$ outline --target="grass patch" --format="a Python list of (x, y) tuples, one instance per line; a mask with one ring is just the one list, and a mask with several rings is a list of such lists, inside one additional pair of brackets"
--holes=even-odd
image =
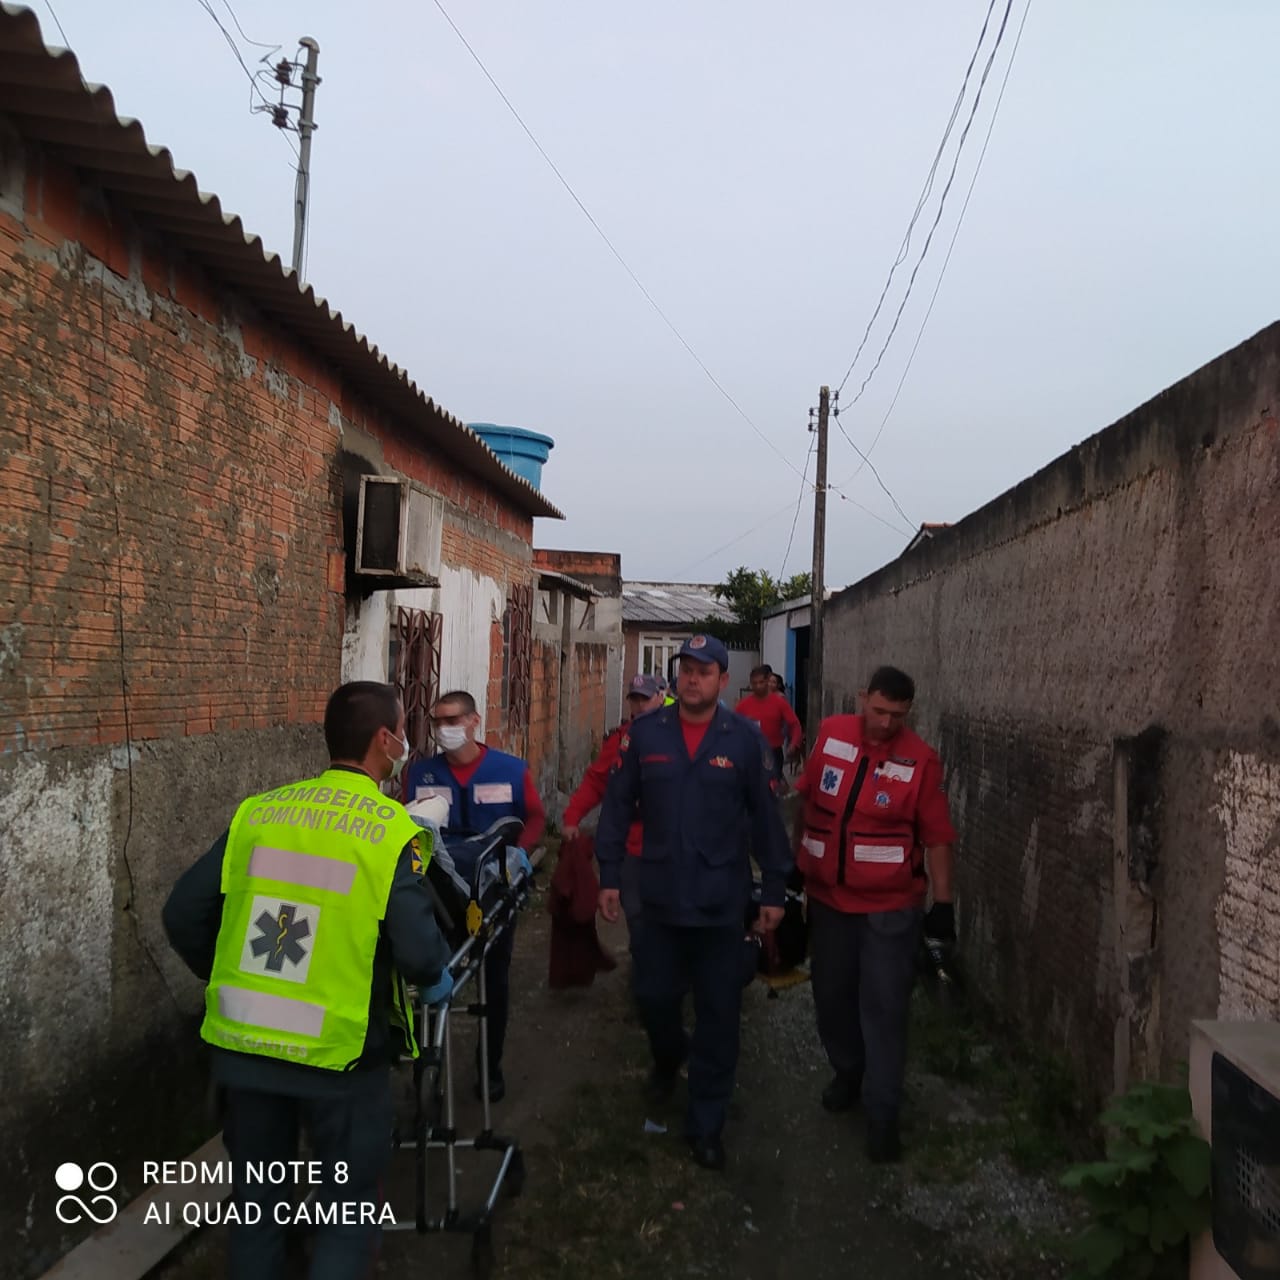
[(1055, 1172), (1088, 1150), (1088, 1132), (1074, 1075), (1064, 1057), (1034, 1049), (1007, 1030), (986, 1021), (966, 1006), (941, 1006), (920, 989), (913, 1000), (911, 1035), (914, 1061), (931, 1074), (972, 1087), (983, 1113), (996, 1116), (997, 1124), (968, 1126), (988, 1134), (1021, 1171), (1029, 1173)]

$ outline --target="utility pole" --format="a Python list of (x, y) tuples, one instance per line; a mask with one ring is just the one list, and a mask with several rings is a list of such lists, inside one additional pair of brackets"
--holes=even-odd
[(810, 643), (807, 676), (807, 705), (805, 731), (810, 746), (815, 742), (822, 712), (825, 575), (825, 538), (828, 448), (828, 429), (830, 398), (829, 387), (824, 385), (820, 389), (817, 423), (817, 444), (812, 568), (811, 573), (811, 604)]
[(320, 82), (317, 72), (319, 45), (312, 37), (303, 37), (299, 44), (307, 50), (307, 60), (302, 72), (302, 102), (298, 123), (298, 132), (300, 141), (295, 198), (295, 224), (292, 263), (292, 269), (300, 284), (307, 212), (308, 208), (311, 140), (315, 127), (313, 114), (316, 88)]

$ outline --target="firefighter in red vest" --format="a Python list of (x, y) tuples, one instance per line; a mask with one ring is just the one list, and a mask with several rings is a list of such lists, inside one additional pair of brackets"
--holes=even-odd
[[(796, 859), (808, 899), (812, 984), (820, 1038), (836, 1075), (821, 1095), (824, 1108), (834, 1112), (849, 1110), (861, 1096), (866, 1113), (868, 1155), (875, 1163), (900, 1157), (899, 1118), (905, 1062), (909, 1002), (922, 928), (929, 937), (955, 941), (951, 853), (955, 837), (942, 784), (942, 764), (935, 751), (905, 725), (916, 692), (911, 678), (893, 667), (880, 667), (860, 694), (861, 715), (836, 715), (823, 720), (797, 788), (804, 802), (796, 826)], [(930, 889), (933, 899), (927, 915), (923, 909)]]

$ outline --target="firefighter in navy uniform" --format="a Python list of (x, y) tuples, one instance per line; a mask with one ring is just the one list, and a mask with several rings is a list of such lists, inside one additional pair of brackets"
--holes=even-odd
[[(449, 801), (449, 814), (443, 829), (445, 835), (465, 837), (482, 833), (503, 817), (518, 817), (524, 824), (516, 842), (522, 851), (535, 848), (545, 831), (545, 811), (526, 761), (488, 746), (478, 739), (481, 718), (473, 695), (460, 689), (441, 696), (430, 711), (434, 737), (440, 750), (436, 756), (410, 765), (406, 792), (410, 801), (438, 795)], [(514, 919), (490, 948), (485, 959), (488, 1046), (489, 1050), (487, 1090), (490, 1102), (499, 1102), (505, 1095), (506, 1087), (502, 1064), (510, 1004), (510, 976), (515, 934)], [(477, 1048), (477, 1097), (482, 1087), (479, 1080), (480, 1056)]]
[[(398, 1055), (417, 1056), (404, 980), (418, 983), (426, 1001), (443, 999), (452, 985), (445, 967), (450, 957), (421, 874), (430, 854), (404, 807), (383, 795), (378, 784), (397, 775), (408, 755), (404, 710), (392, 685), (355, 681), (334, 691), (323, 720), (331, 766), (315, 778), (251, 797), (240, 805), (227, 832), (178, 880), (162, 912), (169, 941), (193, 973), (208, 982), (202, 1036), (212, 1047), (212, 1071), (225, 1103), (224, 1141), (232, 1160), (236, 1221), (229, 1231), (229, 1271), (236, 1280), (266, 1280), (284, 1275), (286, 1234), (295, 1194), (315, 1191), (318, 1223), (310, 1280), (336, 1280), (368, 1274), (377, 1251), (383, 1202), (381, 1185), (392, 1151), (393, 1113), (389, 1066)], [(297, 1159), (300, 1128), (308, 1132), (312, 1157), (322, 1166), (322, 1184), (276, 1185), (250, 1175), (246, 1168)], [(339, 1207), (334, 1220), (318, 1213), (329, 1204)]]
[[(804, 801), (796, 826), (796, 864), (803, 877), (808, 904), (812, 984), (819, 1034), (835, 1075), (821, 1095), (825, 1109), (847, 1111), (861, 1098), (866, 1110), (868, 1156), (875, 1162), (893, 1161), (900, 1155), (899, 1124), (910, 1000), (922, 926), (929, 937), (955, 942), (952, 896), (952, 847), (955, 837), (942, 787), (942, 765), (935, 751), (904, 725), (916, 691), (910, 677), (893, 667), (880, 667), (860, 694), (862, 714), (833, 716), (823, 720), (797, 788)], [(926, 917), (923, 906), (930, 888), (933, 901)]]
[[(619, 917), (619, 894), (627, 834), (638, 805), (643, 837), (639, 863), (640, 930), (633, 965), (634, 991), (648, 1035), (654, 1064), (649, 1084), (651, 1096), (670, 1097), (683, 1061), (688, 1060), (688, 1102), (685, 1131), (694, 1159), (705, 1168), (722, 1169), (725, 1158), (722, 1134), (738, 1057), (745, 917), (751, 889), (749, 846), (761, 870), (763, 887), (758, 929), (775, 929), (783, 914), (785, 884), (792, 862), (776, 798), (771, 754), (756, 725), (719, 703), (727, 682), (728, 653), (715, 637), (696, 635), (680, 649), (676, 703), (635, 720), (620, 744), (619, 758), (605, 796), (597, 832), (601, 914), (611, 922)], [(696, 1025), (689, 1041), (682, 1024), (683, 996), (692, 989)]]

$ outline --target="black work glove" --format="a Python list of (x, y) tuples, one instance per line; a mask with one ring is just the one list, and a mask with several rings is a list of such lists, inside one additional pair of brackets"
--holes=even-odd
[(935, 902), (926, 913), (923, 924), (924, 935), (928, 938), (946, 942), (956, 941), (954, 907), (952, 902)]

